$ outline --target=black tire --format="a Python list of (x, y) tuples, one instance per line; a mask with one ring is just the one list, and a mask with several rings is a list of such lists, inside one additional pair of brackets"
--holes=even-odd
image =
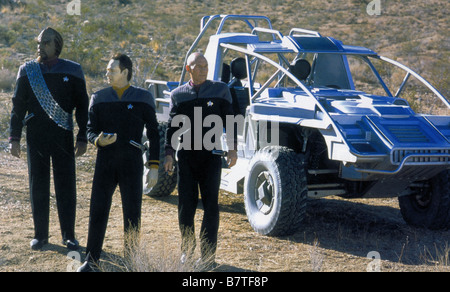
[(450, 228), (450, 184), (449, 180), (450, 176), (450, 170), (442, 172), (425, 183), (426, 186), (421, 188), (411, 188), (414, 192), (413, 194), (399, 197), (399, 204), (401, 213), (404, 219), (408, 224), (419, 227), (423, 227), (434, 230), (446, 229)]
[(249, 222), (254, 230), (260, 234), (272, 236), (279, 236), (290, 235), (299, 229), (306, 212), (307, 190), (307, 184), (305, 168), (305, 159), (303, 154), (298, 154), (289, 148), (277, 146), (268, 146), (257, 152), (250, 162), (249, 168), (249, 172), (245, 180), (244, 191), (244, 196), (245, 208)]
[[(158, 171), (158, 180), (156, 185), (151, 188), (147, 186), (145, 182), (147, 173), (148, 173), (149, 169), (145, 168), (143, 176), (143, 194), (153, 197), (163, 197), (168, 196), (172, 193), (175, 188), (177, 184), (177, 166), (175, 161), (175, 169), (172, 175), (167, 174), (164, 169), (164, 164), (165, 152), (164, 148), (165, 140), (165, 134), (167, 127), (167, 123), (161, 123), (158, 125), (158, 129), (160, 137), (160, 163)], [(143, 137), (143, 142), (148, 144), (148, 140), (145, 133)], [(144, 164), (147, 160), (146, 155), (143, 155)]]

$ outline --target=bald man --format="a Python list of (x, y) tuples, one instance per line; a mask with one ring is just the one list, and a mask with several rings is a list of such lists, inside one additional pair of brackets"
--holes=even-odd
[[(194, 219), (200, 190), (204, 213), (201, 229), (201, 261), (211, 263), (210, 268), (214, 268), (219, 224), (219, 215), (218, 198), (221, 176), (222, 160), (220, 155), (216, 155), (214, 151), (202, 143), (205, 135), (212, 128), (203, 126), (204, 119), (209, 115), (222, 120), (222, 125), (226, 125), (226, 115), (234, 116), (230, 91), (225, 83), (207, 80), (208, 66), (206, 58), (201, 53), (194, 53), (187, 58), (186, 69), (190, 76), (190, 81), (171, 92), (171, 100), (169, 126), (166, 135), (165, 149), (166, 153), (165, 162), (165, 171), (172, 170), (175, 151), (172, 142), (175, 133), (179, 131), (181, 126), (171, 122), (178, 117), (182, 116), (190, 120), (191, 127), (185, 132), (186, 136), (181, 135), (181, 140), (192, 138), (187, 143), (183, 142), (184, 146), (177, 149), (178, 167), (178, 189), (179, 203), (178, 207), (179, 225), (182, 237), (182, 262), (193, 255), (195, 244)], [(228, 141), (229, 150), (227, 160), (229, 167), (235, 165), (237, 159), (236, 144), (235, 146), (236, 136)], [(198, 126), (193, 122), (197, 119), (201, 119), (202, 123)]]
[[(18, 73), (15, 90), (12, 100), (13, 105), (10, 126), (10, 152), (15, 157), (21, 157), (20, 144), (22, 129), (26, 125), (27, 152), (31, 202), (35, 231), (34, 239), (30, 243), (32, 250), (40, 249), (48, 243), (49, 231), (50, 166), (52, 164), (53, 169), (55, 192), (63, 242), (70, 250), (77, 250), (79, 245), (75, 237), (76, 180), (75, 175), (75, 158), (84, 154), (87, 148), (87, 130), (89, 98), (87, 94), (85, 79), (81, 66), (74, 62), (59, 58), (63, 45), (63, 39), (57, 31), (51, 28), (46, 28), (38, 35), (38, 58), (21, 66)], [(72, 116), (74, 111), (79, 130), (74, 149), (73, 124)]]

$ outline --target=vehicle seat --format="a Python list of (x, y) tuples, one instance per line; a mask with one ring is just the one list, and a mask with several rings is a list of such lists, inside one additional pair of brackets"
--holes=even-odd
[(289, 66), (289, 71), (296, 77), (301, 81), (305, 81), (309, 75), (311, 71), (311, 66), (309, 62), (307, 60), (303, 59), (298, 59), (294, 64)]
[(244, 58), (240, 57), (232, 60), (230, 64), (231, 74), (236, 80), (231, 84), (230, 91), (232, 96), (233, 102), (233, 108), (236, 116), (238, 114), (245, 115), (246, 107), (250, 104), (249, 99), (249, 93), (248, 88), (242, 86), (241, 80), (247, 78), (247, 73), (246, 62)]
[(230, 76), (231, 72), (230, 65), (223, 63), (222, 68), (221, 81), (228, 84), (230, 81)]

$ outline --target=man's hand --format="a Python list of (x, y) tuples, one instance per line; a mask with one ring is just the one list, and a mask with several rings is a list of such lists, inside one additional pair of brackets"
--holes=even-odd
[(238, 158), (237, 155), (237, 151), (235, 150), (229, 150), (227, 156), (227, 160), (228, 168), (229, 168), (233, 167), (236, 163)]
[(77, 141), (75, 147), (75, 157), (79, 157), (86, 153), (87, 149), (87, 143), (83, 142)]
[(98, 146), (103, 147), (110, 145), (116, 142), (117, 138), (117, 134), (116, 133), (112, 134), (105, 134), (104, 135), (103, 130), (98, 137), (95, 144)]
[(172, 176), (173, 173), (173, 159), (172, 155), (166, 155), (165, 157), (164, 168), (165, 172)]
[(20, 158), (21, 151), (20, 148), (20, 142), (16, 141), (11, 141), (10, 144), (9, 148), (11, 155), (15, 157)]

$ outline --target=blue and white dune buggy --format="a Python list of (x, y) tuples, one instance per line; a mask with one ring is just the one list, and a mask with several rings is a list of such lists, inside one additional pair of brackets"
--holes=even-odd
[[(203, 51), (209, 63), (209, 79), (227, 82), (233, 95), (235, 109), (242, 118), (238, 124), (239, 160), (235, 167), (223, 170), (222, 189), (231, 192), (244, 194), (246, 211), (251, 226), (259, 233), (270, 235), (286, 235), (298, 230), (304, 217), (308, 199), (336, 195), (349, 198), (398, 197), (402, 215), (407, 223), (434, 229), (450, 228), (450, 102), (428, 82), (408, 67), (366, 48), (346, 45), (331, 37), (324, 37), (318, 32), (295, 28), (285, 35), (273, 28), (269, 19), (263, 16), (215, 15), (202, 18), (200, 33), (187, 54), (194, 52), (204, 43), (206, 32), (213, 30)], [(168, 108), (171, 90), (186, 81), (184, 70), (179, 82), (147, 80), (150, 90), (156, 98), (158, 118), (161, 124), (162, 134), (168, 119)], [(161, 171), (160, 180), (154, 188), (145, 190), (151, 195), (169, 195), (176, 186), (176, 176), (169, 177)]]

